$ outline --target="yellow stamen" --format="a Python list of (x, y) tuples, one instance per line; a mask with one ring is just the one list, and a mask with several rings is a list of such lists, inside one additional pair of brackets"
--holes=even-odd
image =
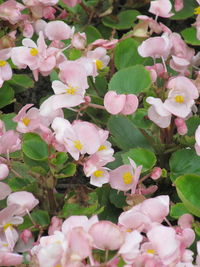
[(5, 247), (8, 247), (8, 244), (6, 243), (1, 246)]
[(195, 15), (199, 15), (200, 13), (200, 6), (194, 9), (194, 13)]
[(127, 232), (131, 232), (134, 231), (130, 228), (129, 228), (125, 231)]
[(98, 178), (103, 176), (103, 172), (104, 173), (102, 170), (98, 170), (94, 172), (93, 175)]
[(98, 59), (95, 61), (96, 65), (96, 66), (98, 70), (102, 70), (103, 68), (103, 62), (100, 60)]
[(105, 150), (106, 148), (106, 146), (105, 145), (101, 145), (98, 150), (99, 151)]
[(23, 122), (25, 126), (28, 126), (30, 122), (30, 119), (28, 117), (24, 117), (22, 120), (22, 122)]
[(6, 61), (2, 60), (0, 60), (0, 67), (2, 67), (6, 65), (8, 63)]
[(70, 85), (66, 90), (67, 93), (73, 95), (76, 93), (77, 89), (74, 87)]
[(4, 230), (6, 230), (10, 227), (12, 230), (13, 228), (11, 223), (8, 223), (3, 226)]
[(147, 253), (151, 254), (155, 254), (155, 250), (153, 249), (149, 249), (148, 248)]
[(35, 48), (31, 48), (30, 50), (30, 54), (33, 56), (37, 56), (38, 52), (39, 51)]
[(79, 140), (72, 141), (74, 142), (74, 147), (78, 149), (79, 150), (80, 150), (84, 147), (83, 146)]
[(61, 265), (57, 265), (54, 267), (63, 267)]
[(184, 97), (181, 95), (176, 95), (174, 98), (176, 102), (182, 104), (184, 101)]
[(131, 184), (133, 180), (133, 175), (129, 172), (125, 172), (123, 175), (123, 179), (125, 184)]

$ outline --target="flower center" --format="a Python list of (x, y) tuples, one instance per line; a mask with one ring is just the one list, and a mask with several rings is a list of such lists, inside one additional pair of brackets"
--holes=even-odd
[(28, 126), (30, 122), (30, 119), (28, 117), (24, 117), (22, 120), (22, 122), (23, 122), (25, 126)]
[(155, 250), (153, 249), (147, 249), (147, 253), (151, 254), (155, 254)]
[(106, 146), (105, 145), (101, 145), (98, 150), (99, 151), (105, 150), (106, 148)]
[(199, 15), (200, 13), (200, 6), (194, 9), (194, 13), (195, 15)]
[(95, 61), (96, 65), (96, 66), (98, 70), (102, 70), (103, 68), (103, 62), (100, 60), (98, 59)]
[(77, 90), (76, 88), (70, 85), (66, 90), (67, 93), (72, 95), (76, 95), (75, 94)]
[(93, 175), (98, 178), (103, 176), (103, 172), (104, 173), (102, 170), (98, 170), (94, 172)]
[(13, 228), (11, 223), (8, 223), (3, 226), (5, 232), (9, 227), (12, 229), (13, 229)]
[(72, 141), (74, 142), (74, 147), (78, 149), (79, 150), (80, 150), (84, 147), (83, 146), (79, 140)]
[(2, 60), (0, 60), (0, 67), (2, 67), (6, 65), (8, 63), (6, 61)]
[(129, 172), (125, 172), (123, 175), (123, 179), (125, 184), (131, 184), (133, 180), (133, 175)]
[(184, 97), (181, 95), (177, 95), (174, 97), (175, 101), (175, 102), (180, 103), (180, 104), (184, 102)]
[(30, 50), (30, 54), (33, 56), (37, 56), (38, 52), (39, 51), (35, 48), (31, 48)]

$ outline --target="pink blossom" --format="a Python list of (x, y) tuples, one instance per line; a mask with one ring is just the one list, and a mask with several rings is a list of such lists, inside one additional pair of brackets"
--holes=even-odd
[(112, 223), (108, 221), (101, 221), (96, 223), (90, 228), (89, 233), (92, 237), (94, 242), (94, 246), (99, 249), (104, 250), (116, 250), (120, 248), (124, 241), (124, 236), (119, 227)]
[(98, 39), (94, 41), (91, 45), (105, 48), (106, 49), (111, 49), (115, 48), (116, 44), (118, 43), (118, 39), (108, 40), (102, 39)]
[(142, 42), (142, 43), (138, 48), (138, 53), (143, 57), (162, 58), (167, 59), (168, 55), (169, 56), (172, 44), (169, 38), (166, 34), (164, 34), (160, 37), (152, 37)]
[(175, 121), (175, 125), (177, 126), (177, 130), (178, 134), (183, 135), (187, 134), (188, 130), (187, 126), (184, 119), (180, 118), (176, 118)]
[(19, 134), (12, 130), (10, 130), (0, 135), (0, 154), (4, 154), (14, 152), (20, 149), (21, 147), (21, 140), (19, 138)]
[(7, 165), (2, 163), (0, 165), (0, 180), (1, 180), (5, 179), (8, 175), (9, 173), (9, 169)]
[(165, 101), (163, 107), (167, 110), (173, 114), (181, 118), (185, 118), (190, 114), (192, 107), (194, 104), (194, 99), (198, 98), (199, 94), (197, 89), (195, 85), (191, 82), (191, 80), (183, 76), (179, 76), (174, 78), (173, 78), (169, 81), (167, 87), (171, 89), (170, 90), (168, 94), (168, 98)]
[(91, 175), (90, 180), (90, 184), (91, 184), (98, 187), (102, 187), (102, 185), (109, 182), (109, 171), (108, 173), (107, 168), (101, 167), (99, 168), (97, 168)]
[(45, 44), (44, 37), (42, 31), (41, 33), (40, 31), (38, 41), (37, 39), (37, 44), (30, 39), (29, 38), (25, 38), (22, 42), (24, 46), (18, 47), (13, 48), (12, 51), (11, 56), (13, 63), (19, 67), (20, 68), (25, 68), (28, 66), (33, 72), (34, 76), (36, 80), (38, 79), (38, 75), (39, 71), (42, 75), (49, 75), (50, 73), (56, 65), (56, 53), (59, 51), (55, 48), (47, 48), (47, 45)]
[(0, 86), (1, 88), (4, 82), (5, 81), (10, 80), (12, 77), (12, 70), (9, 64), (6, 60), (8, 60), (10, 58), (11, 50), (10, 48), (8, 48), (0, 50)]
[(9, 185), (5, 184), (7, 183), (0, 182), (0, 200), (2, 200), (6, 198), (12, 191)]
[(99, 148), (101, 144), (99, 134), (97, 130), (94, 126), (93, 124), (86, 122), (78, 122), (72, 125), (66, 120), (62, 118), (55, 118), (51, 126), (55, 132), (55, 136), (57, 141), (65, 146), (67, 151), (68, 151), (75, 160), (78, 160), (80, 154), (84, 154), (86, 153), (90, 154), (94, 154)]
[(146, 102), (152, 105), (148, 110), (148, 116), (150, 120), (151, 120), (157, 125), (162, 128), (166, 128), (170, 125), (171, 121), (171, 113), (164, 107), (164, 103), (160, 100), (162, 99), (151, 97), (147, 97), (146, 100)]
[(200, 125), (199, 125), (195, 132), (195, 141), (196, 139), (195, 148), (196, 152), (199, 157), (200, 155)]
[(15, 24), (19, 21), (21, 20), (22, 16), (21, 12), (24, 8), (25, 10), (25, 6), (19, 3), (14, 0), (9, 0), (0, 5), (0, 18), (4, 20), (8, 20), (11, 24)]
[(178, 221), (178, 225), (183, 229), (188, 228), (192, 228), (192, 225), (194, 221), (194, 217), (190, 214), (188, 214), (186, 213), (179, 217)]
[(73, 32), (71, 28), (67, 24), (62, 21), (52, 21), (48, 23), (47, 24), (45, 28), (45, 34), (49, 40), (65, 40), (70, 38)]
[(143, 166), (139, 166), (137, 167), (134, 161), (130, 159), (130, 165), (123, 165), (111, 171), (110, 172), (110, 181), (109, 181), (112, 188), (123, 191), (127, 191), (131, 189), (131, 194), (134, 194), (140, 175), (142, 167)]
[(104, 105), (105, 107), (108, 112), (114, 115), (119, 114), (127, 115), (131, 114), (135, 112), (138, 106), (138, 99), (136, 95), (132, 94), (125, 95), (123, 94), (119, 94), (119, 95), (114, 91), (108, 91), (104, 97)]
[(160, 178), (162, 174), (162, 169), (159, 167), (155, 167), (152, 172), (150, 176), (153, 180), (156, 180)]
[(55, 231), (60, 231), (61, 229), (62, 223), (62, 219), (59, 218), (55, 216), (54, 215), (51, 219), (51, 223), (49, 227), (48, 232), (49, 235), (53, 235)]
[(77, 32), (79, 33), (75, 33), (72, 38), (71, 45), (77, 49), (81, 50), (85, 48), (86, 44), (86, 34), (84, 33)]
[(0, 252), (0, 266), (16, 266), (22, 264), (23, 260), (23, 256), (15, 253), (7, 252)]
[(30, 230), (26, 229), (22, 231), (20, 235), (20, 239), (22, 239), (24, 243), (28, 243), (29, 239), (32, 238), (32, 234)]
[(27, 212), (31, 211), (37, 204), (38, 206), (39, 201), (34, 197), (32, 193), (24, 191), (19, 191), (10, 194), (7, 199), (7, 203), (8, 207), (14, 204), (17, 204), (19, 207), (15, 214), (18, 215), (24, 216)]
[(171, 0), (158, 0), (154, 1), (151, 1), (150, 4), (149, 12), (156, 15), (157, 16), (163, 17), (166, 18), (173, 16), (173, 13), (170, 13), (171, 9), (172, 9), (172, 5), (170, 1)]
[[(135, 30), (134, 28), (134, 34), (136, 30), (136, 34), (138, 37), (137, 27), (141, 30), (142, 27), (144, 32), (146, 31), (147, 33), (148, 27), (149, 27), (151, 31), (149, 32), (151, 33), (155, 32), (155, 33), (159, 34), (163, 31), (161, 25), (156, 21), (152, 18), (145, 15), (141, 15), (137, 16), (138, 19), (142, 21), (142, 22), (135, 27), (137, 29)], [(144, 34), (145, 36), (143, 37), (147, 37), (149, 36)]]

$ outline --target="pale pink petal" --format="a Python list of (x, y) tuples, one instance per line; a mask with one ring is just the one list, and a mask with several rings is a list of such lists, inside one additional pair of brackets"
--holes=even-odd
[(2, 182), (0, 182), (0, 200), (2, 200), (6, 198), (12, 191), (10, 187), (8, 187), (10, 186)]
[(70, 38), (72, 33), (71, 27), (67, 25), (67, 24), (62, 21), (50, 21), (45, 28), (45, 34), (48, 38), (50, 40), (65, 40)]
[(126, 97), (126, 95), (122, 94), (118, 95), (115, 91), (108, 91), (104, 97), (104, 105), (107, 111), (112, 114), (115, 115), (121, 112), (123, 109), (125, 105)]
[(124, 115), (128, 115), (133, 113), (137, 110), (139, 102), (137, 96), (133, 94), (130, 94), (126, 95), (126, 101), (124, 106), (121, 112)]

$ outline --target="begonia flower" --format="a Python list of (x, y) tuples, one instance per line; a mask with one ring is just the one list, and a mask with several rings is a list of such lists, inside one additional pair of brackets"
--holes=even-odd
[(174, 7), (176, 12), (178, 12), (183, 9), (184, 5), (184, 4), (183, 0), (174, 0)]
[(104, 99), (104, 105), (107, 111), (112, 114), (114, 115), (118, 114), (129, 115), (135, 112), (138, 106), (139, 101), (138, 100), (137, 96), (133, 94), (123, 95), (125, 94), (119, 94), (119, 95), (114, 91), (109, 91), (105, 94)]
[(123, 165), (109, 172), (110, 177), (110, 181), (109, 182), (112, 188), (127, 192), (125, 191), (131, 190), (131, 194), (134, 194), (140, 175), (142, 169), (142, 165), (137, 167), (134, 161), (130, 159), (130, 165)]
[(1, 163), (0, 166), (0, 180), (1, 180), (5, 179), (8, 175), (9, 173), (9, 169), (7, 165), (3, 163)]
[(75, 48), (81, 50), (85, 48), (86, 44), (86, 40), (87, 38), (85, 33), (83, 33), (77, 32), (79, 33), (75, 33), (73, 36), (71, 41), (71, 45)]
[(78, 4), (81, 3), (82, 0), (62, 0), (63, 2), (64, 3), (69, 6), (72, 7), (73, 7)]
[(172, 4), (171, 4), (170, 0), (154, 0), (156, 1), (151, 1), (150, 4), (149, 12), (156, 15), (157, 16), (163, 17), (166, 18), (173, 16), (173, 13), (170, 12), (172, 8)]
[(4, 82), (5, 81), (10, 80), (12, 77), (12, 70), (9, 63), (7, 61), (10, 57), (11, 53), (11, 49), (9, 48), (5, 48), (7, 49), (1, 49), (0, 52), (0, 86), (1, 88)]
[(162, 128), (166, 128), (170, 125), (171, 121), (171, 113), (164, 107), (164, 103), (160, 100), (162, 99), (151, 97), (147, 97), (146, 100), (146, 102), (152, 105), (148, 110), (148, 116), (150, 120), (151, 120), (157, 125)]
[(52, 21), (48, 23), (47, 22), (45, 29), (45, 37), (46, 35), (49, 40), (65, 40), (70, 38), (73, 32), (70, 26), (69, 26), (65, 23), (62, 21)]
[(7, 1), (6, 1), (0, 5), (0, 18), (4, 20), (8, 20), (10, 23), (14, 25), (15, 24), (22, 19), (22, 16), (21, 11), (25, 9), (25, 6), (20, 3), (15, 1), (16, 0), (9, 0)]
[(90, 227), (89, 233), (92, 237), (94, 242), (94, 246), (99, 249), (104, 250), (116, 250), (120, 248), (124, 241), (124, 236), (119, 227), (116, 225), (108, 221), (101, 221), (92, 225), (91, 229)]
[(36, 199), (32, 193), (25, 191), (19, 191), (10, 194), (7, 199), (7, 205), (8, 207), (14, 204), (17, 204), (19, 207), (16, 212), (15, 214), (18, 215), (23, 216), (28, 212), (32, 210), (37, 204), (38, 206), (39, 201)]

